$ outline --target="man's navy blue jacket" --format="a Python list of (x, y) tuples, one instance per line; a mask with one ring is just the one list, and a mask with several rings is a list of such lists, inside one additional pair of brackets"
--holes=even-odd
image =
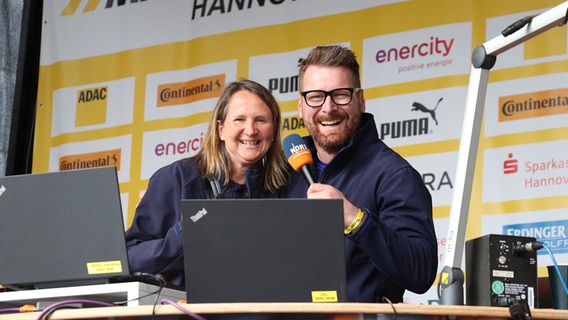
[[(365, 211), (366, 218), (356, 231), (346, 237), (346, 264), (348, 299), (353, 302), (383, 302), (382, 298), (386, 297), (393, 302), (401, 302), (405, 289), (421, 294), (430, 289), (437, 273), (437, 241), (433, 223), (431, 195), (424, 185), (421, 175), (405, 160), (379, 139), (374, 119), (371, 114), (364, 113), (360, 128), (348, 143), (318, 175), (318, 182), (331, 185), (340, 190), (351, 203)], [(288, 190), (288, 197), (304, 198), (309, 187), (301, 173), (293, 173)], [(306, 143), (311, 149), (314, 160), (318, 158), (311, 137), (305, 137)], [(314, 173), (316, 168), (315, 163), (312, 167)]]

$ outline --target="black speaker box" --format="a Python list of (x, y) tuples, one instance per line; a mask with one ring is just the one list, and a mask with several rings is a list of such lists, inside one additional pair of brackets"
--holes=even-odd
[(538, 307), (538, 299), (537, 260), (536, 251), (532, 250), (528, 244), (535, 242), (536, 238), (490, 234), (481, 237), (466, 241), (465, 250), (466, 263), (465, 267), (466, 283), (466, 304), (474, 306), (493, 306), (508, 307), (515, 304), (524, 304), (532, 308)]

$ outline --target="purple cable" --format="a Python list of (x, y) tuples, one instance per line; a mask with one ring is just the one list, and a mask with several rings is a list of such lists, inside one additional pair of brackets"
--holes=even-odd
[(163, 305), (163, 303), (167, 303), (174, 306), (174, 307), (192, 317), (195, 319), (200, 320), (207, 320), (206, 318), (199, 316), (201, 315), (196, 314), (185, 308), (184, 308), (175, 302), (171, 300), (167, 299), (162, 299), (161, 301)]
[(46, 315), (60, 307), (69, 304), (79, 303), (93, 305), (103, 306), (107, 307), (116, 306), (113, 304), (99, 301), (91, 300), (82, 300), (78, 299), (80, 300), (67, 300), (58, 302), (50, 305), (43, 310), (40, 314), (37, 319), (39, 320), (43, 320)]
[(0, 313), (17, 313), (15, 312), (19, 313), (20, 312), (20, 308), (18, 307), (13, 307), (15, 308), (10, 308), (0, 309)]

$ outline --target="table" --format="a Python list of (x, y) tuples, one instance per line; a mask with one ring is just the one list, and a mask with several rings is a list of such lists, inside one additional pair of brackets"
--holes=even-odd
[[(511, 319), (509, 308), (503, 307), (430, 305), (406, 304), (395, 304), (353, 303), (211, 303), (209, 304), (180, 304), (180, 306), (207, 319), (228, 319), (224, 315), (245, 315), (241, 319), (249, 318), (253, 316), (271, 315), (279, 319), (323, 319), (344, 320), (367, 319), (454, 319), (484, 319), (488, 320)], [(49, 317), (50, 320), (81, 319), (151, 319), (153, 305), (143, 305), (141, 306), (109, 307), (101, 307), (58, 310)], [(532, 320), (563, 320), (568, 319), (568, 310), (538, 309), (531, 310)], [(156, 306), (155, 311), (156, 319), (192, 319), (172, 305), (165, 304)], [(0, 320), (36, 320), (40, 312), (32, 313), (8, 314), (0, 314)]]

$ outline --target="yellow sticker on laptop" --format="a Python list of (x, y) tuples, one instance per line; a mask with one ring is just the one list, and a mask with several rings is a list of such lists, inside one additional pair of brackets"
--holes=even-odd
[(337, 291), (312, 291), (312, 302), (338, 302), (338, 298)]
[(122, 264), (120, 260), (114, 260), (116, 261), (111, 261), (93, 262), (87, 263), (87, 270), (89, 275), (101, 274), (118, 273), (122, 272)]

